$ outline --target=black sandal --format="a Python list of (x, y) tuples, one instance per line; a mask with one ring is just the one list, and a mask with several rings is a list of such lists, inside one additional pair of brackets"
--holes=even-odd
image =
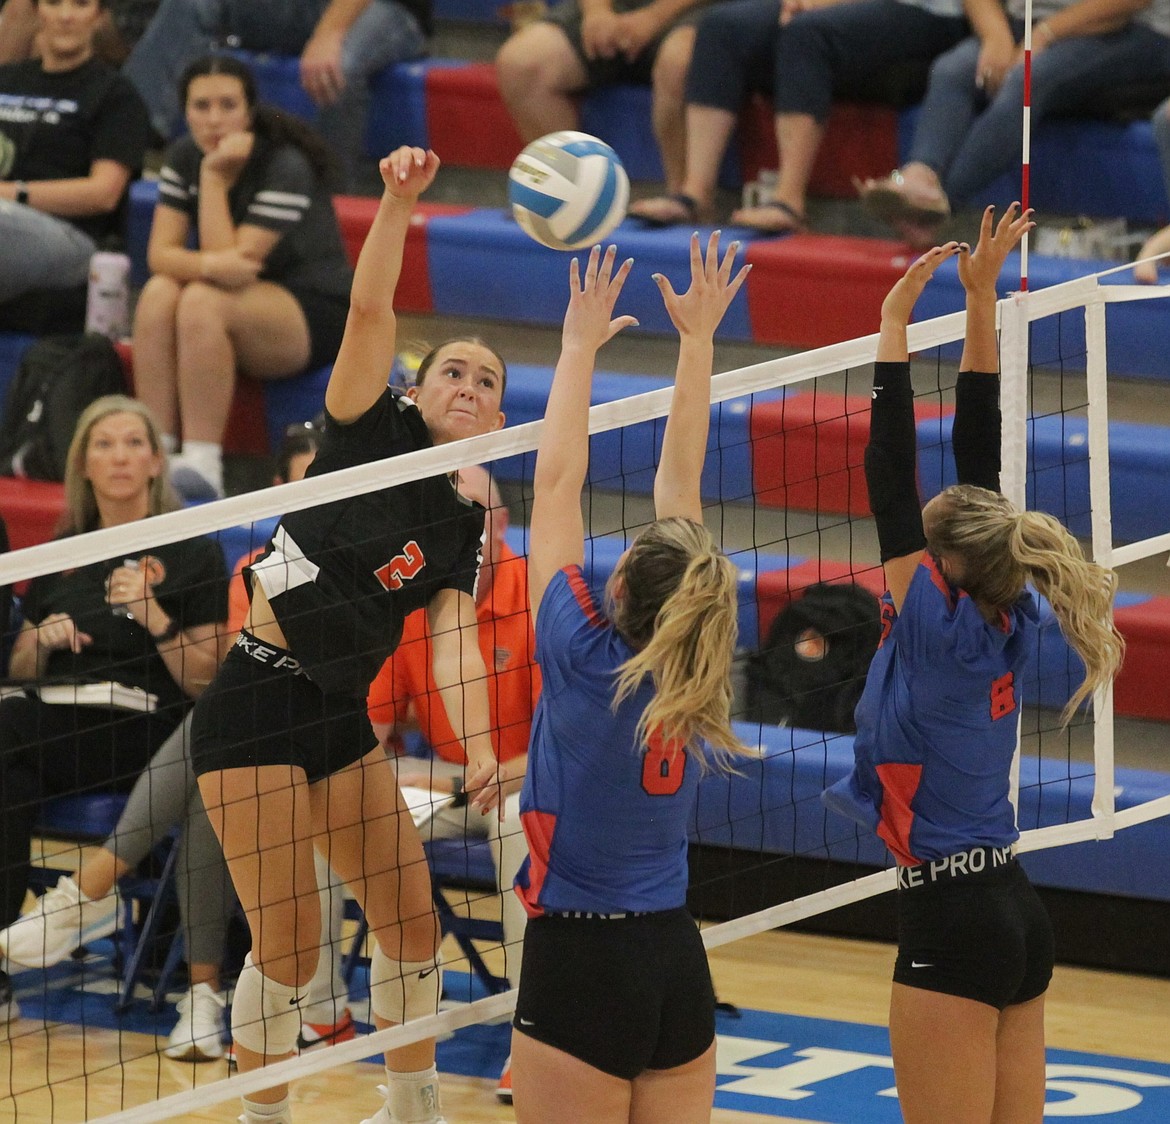
[[(807, 228), (806, 218), (787, 204), (778, 200), (768, 200), (749, 208), (742, 208), (731, 216), (730, 225), (745, 228), (765, 237), (779, 237), (791, 234), (804, 232)], [(745, 222), (736, 216), (747, 210), (772, 210), (783, 220), (775, 225)]]
[(638, 202), (652, 202), (662, 200), (677, 204), (683, 213), (675, 218), (665, 219), (638, 214), (631, 207), (628, 211), (628, 217), (640, 222), (649, 228), (663, 228), (680, 225), (699, 226), (699, 204), (695, 198), (682, 192), (658, 197), (653, 200), (643, 200)]

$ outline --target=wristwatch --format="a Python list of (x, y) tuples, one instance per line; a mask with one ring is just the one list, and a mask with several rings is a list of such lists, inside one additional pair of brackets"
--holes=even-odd
[(177, 618), (172, 618), (164, 630), (158, 634), (150, 633), (156, 644), (160, 644), (171, 640), (178, 636), (182, 631), (182, 627)]
[(464, 787), (464, 780), (460, 777), (454, 777), (452, 780), (453, 799), (451, 807), (458, 808), (465, 806), (469, 799)]
[(29, 190), (26, 182), (22, 181), (15, 181), (15, 202), (26, 205), (29, 203)]

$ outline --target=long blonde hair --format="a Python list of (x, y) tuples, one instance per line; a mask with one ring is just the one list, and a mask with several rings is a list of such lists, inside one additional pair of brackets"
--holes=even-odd
[(937, 516), (928, 527), (928, 545), (938, 554), (956, 557), (962, 566), (961, 586), (980, 606), (993, 611), (1008, 609), (1020, 596), (1028, 578), (1050, 603), (1065, 638), (1085, 665), (1085, 678), (1062, 711), (1062, 720), (1066, 725), (1082, 702), (1116, 675), (1124, 655), (1125, 641), (1113, 624), (1110, 611), (1117, 584), (1116, 573), (1086, 559), (1078, 542), (1053, 516), (1033, 511), (1019, 512), (1003, 495), (970, 485), (956, 485), (944, 491)]
[(747, 752), (731, 730), (731, 664), (737, 641), (737, 570), (701, 524), (686, 518), (674, 517), (655, 521), (636, 538), (615, 577), (624, 582), (624, 591), (616, 597), (613, 580), (609, 592), (613, 623), (636, 653), (617, 670), (614, 709), (638, 688), (646, 676), (651, 676), (656, 691), (640, 718), (637, 729), (640, 744), (650, 731), (658, 731), (667, 744), (681, 744), (702, 761), (701, 740), (723, 754)]
[(65, 478), (65, 508), (60, 525), (60, 533), (64, 535), (76, 534), (98, 529), (100, 525), (100, 515), (92, 484), (86, 475), (86, 459), (91, 431), (98, 422), (114, 414), (133, 414), (144, 421), (152, 451), (162, 457), (162, 470), (150, 483), (148, 501), (148, 516), (178, 509), (179, 503), (169, 483), (165, 453), (162, 449), (158, 426), (150, 411), (142, 402), (124, 395), (107, 395), (94, 400), (79, 416), (67, 455)]

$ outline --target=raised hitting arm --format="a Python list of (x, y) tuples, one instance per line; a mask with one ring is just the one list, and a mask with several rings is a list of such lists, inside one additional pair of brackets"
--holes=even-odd
[(570, 266), (570, 296), (562, 333), (562, 345), (545, 414), (536, 462), (528, 567), (530, 608), (535, 616), (548, 583), (561, 568), (584, 560), (584, 532), (580, 500), (588, 465), (588, 413), (595, 360), (598, 349), (624, 327), (637, 322), (632, 316), (613, 317), (613, 309), (633, 262), (629, 259), (614, 273), (616, 247), (610, 246), (603, 258), (598, 247), (592, 248), (582, 281), (578, 259), (574, 257)]
[(433, 182), (440, 160), (433, 152), (404, 145), (379, 163), (384, 189), (377, 213), (357, 261), (351, 293), (350, 307), (342, 344), (326, 391), (325, 402), (329, 413), (340, 422), (354, 421), (369, 409), (385, 390), (396, 352), (396, 320), (393, 300), (401, 271), (406, 237), (413, 209), (419, 195)]
[(710, 421), (710, 386), (713, 362), (714, 332), (752, 267), (743, 266), (732, 281), (731, 273), (739, 242), (730, 243), (721, 263), (719, 259), (719, 231), (710, 234), (705, 256), (700, 252), (699, 236), (693, 233), (690, 245), (691, 285), (683, 295), (676, 294), (667, 279), (659, 274), (653, 275), (680, 340), (675, 386), (654, 483), (655, 517), (681, 516), (702, 522), (700, 485)]

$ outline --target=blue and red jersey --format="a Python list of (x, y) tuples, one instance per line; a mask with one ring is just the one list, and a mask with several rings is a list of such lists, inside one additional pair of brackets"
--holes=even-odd
[(915, 572), (900, 613), (896, 613), (888, 592), (883, 599), (883, 636), (856, 710), (855, 767), (851, 774), (824, 792), (825, 805), (877, 832), (901, 866), (941, 858), (978, 846), (1001, 847), (1019, 837), (1009, 796), (1010, 767), (1016, 746), (1020, 674), (1030, 651), (1034, 650), (1040, 612), (1030, 591), (994, 622), (987, 622), (970, 596), (950, 585), (929, 553)]
[(688, 827), (697, 795), (700, 768), (683, 747), (669, 748), (652, 736), (648, 746), (638, 742), (635, 728), (654, 691), (649, 679), (613, 710), (615, 672), (634, 652), (596, 605), (579, 566), (568, 566), (553, 577), (535, 616), (536, 656), (544, 681), (533, 722), (527, 774), (521, 796), (521, 818), (530, 851), (516, 878), (516, 890), (531, 917), (548, 911), (623, 912), (663, 911), (685, 905), (688, 879), (687, 854)]

